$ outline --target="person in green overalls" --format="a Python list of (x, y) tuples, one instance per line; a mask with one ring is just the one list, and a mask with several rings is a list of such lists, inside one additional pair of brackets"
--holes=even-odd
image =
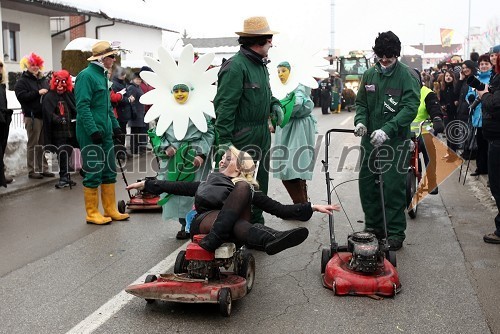
[(405, 238), (406, 220), (405, 210), (406, 202), (405, 196), (407, 167), (409, 158), (410, 125), (416, 115), (419, 104), (420, 88), (419, 82), (413, 70), (404, 64), (398, 61), (401, 49), (401, 43), (398, 37), (391, 31), (378, 33), (373, 50), (379, 60), (375, 65), (364, 73), (362, 79), (356, 100), (355, 135), (362, 137), (361, 142), (362, 149), (361, 166), (359, 177), (359, 189), (361, 202), (365, 217), (365, 229), (373, 231), (378, 237), (383, 236), (383, 216), (381, 204), (377, 170), (375, 164), (377, 153), (383, 156), (382, 172), (384, 183), (385, 210), (387, 222), (388, 241), (391, 250), (397, 250), (401, 248)]
[[(109, 42), (99, 41), (92, 46), (92, 56), (87, 59), (91, 61), (88, 66), (78, 74), (75, 83), (75, 93), (77, 113), (76, 126), (76, 135), (82, 154), (84, 177), (83, 181), (87, 223), (100, 225), (109, 224), (112, 220), (119, 221), (130, 218), (128, 214), (121, 214), (117, 209), (115, 197), (116, 165), (113, 139), (122, 139), (123, 135), (118, 122), (114, 114), (110, 99), (107, 74), (107, 69), (111, 68), (118, 51), (112, 48)], [(98, 206), (99, 202), (98, 193), (99, 186), (101, 190), (101, 197), (104, 210), (104, 216), (99, 211)]]
[[(216, 118), (215, 122), (216, 138), (220, 153), (224, 153), (228, 147), (232, 145), (241, 150), (247, 151), (253, 159), (260, 162), (257, 175), (257, 180), (263, 193), (267, 194), (268, 189), (270, 161), (269, 152), (271, 144), (271, 137), (268, 122), (271, 115), (277, 119), (277, 125), (281, 123), (283, 115), (279, 100), (272, 96), (269, 81), (269, 73), (266, 67), (268, 52), (272, 45), (272, 38), (277, 32), (271, 31), (265, 17), (250, 17), (244, 21), (244, 30), (236, 33), (239, 37), (240, 50), (232, 57), (222, 64), (218, 77), (217, 93), (214, 100)], [(253, 208), (251, 223), (264, 223), (261, 209)]]

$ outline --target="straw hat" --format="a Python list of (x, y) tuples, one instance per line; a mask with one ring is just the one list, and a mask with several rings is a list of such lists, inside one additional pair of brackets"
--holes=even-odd
[(251, 37), (265, 35), (271, 35), (278, 34), (278, 32), (269, 30), (269, 25), (265, 17), (250, 17), (244, 21), (244, 28), (242, 32), (235, 32), (237, 35), (245, 37)]
[(115, 55), (118, 54), (118, 50), (116, 50), (112, 48), (110, 43), (106, 41), (99, 41), (92, 46), (92, 56), (87, 59), (88, 61), (95, 60), (111, 55)]

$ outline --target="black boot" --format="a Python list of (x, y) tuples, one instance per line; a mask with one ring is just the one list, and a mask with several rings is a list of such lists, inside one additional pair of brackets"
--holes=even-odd
[(181, 230), (177, 233), (176, 238), (176, 239), (181, 240), (185, 240), (190, 238), (190, 233), (189, 233), (185, 231), (186, 224), (186, 220), (183, 218), (179, 218), (179, 221), (181, 225)]
[(75, 186), (76, 184), (76, 182), (72, 181), (67, 174), (65, 175), (60, 177), (58, 183), (54, 186), (59, 189), (70, 186)]
[(199, 246), (208, 251), (213, 252), (223, 243), (229, 240), (235, 223), (239, 218), (240, 215), (238, 213), (231, 210), (221, 210), (218, 215), (209, 233), (199, 242)]
[(285, 231), (278, 231), (261, 224), (254, 224), (249, 230), (247, 238), (247, 245), (255, 249), (264, 251), (269, 255), (274, 255), (288, 248), (296, 246), (305, 241), (308, 236), (308, 229), (304, 227), (301, 227)]

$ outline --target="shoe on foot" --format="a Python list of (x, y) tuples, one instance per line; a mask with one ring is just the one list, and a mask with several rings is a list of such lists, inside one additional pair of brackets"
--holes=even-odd
[(496, 244), (500, 244), (500, 237), (498, 236), (493, 232), (493, 233), (486, 234), (483, 238), (484, 242), (489, 243)]
[(182, 230), (178, 232), (176, 236), (176, 239), (181, 240), (185, 240), (190, 238), (190, 233), (185, 232), (187, 231)]
[(393, 251), (396, 251), (402, 248), (403, 244), (403, 241), (401, 240), (393, 239), (389, 239), (388, 241), (389, 245), (389, 249)]
[(42, 176), (45, 177), (54, 177), (55, 175), (54, 173), (46, 171), (46, 172), (41, 173)]
[(13, 178), (5, 176), (5, 183), (8, 184), (12, 183), (14, 180)]
[(437, 195), (438, 193), (438, 187), (436, 187), (431, 191), (428, 193), (432, 195)]
[(34, 179), (43, 179), (43, 175), (39, 173), (30, 173), (28, 176), (29, 178)]

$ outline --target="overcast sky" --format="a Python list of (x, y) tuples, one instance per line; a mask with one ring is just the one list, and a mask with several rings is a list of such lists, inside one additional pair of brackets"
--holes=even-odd
[[(310, 38), (317, 49), (329, 49), (331, 41), (331, 0), (321, 0), (300, 1), (294, 0), (188, 0), (176, 1), (154, 0), (108, 0), (104, 1), (72, 0), (60, 0), (60, 2), (78, 4), (82, 7), (99, 6), (107, 12), (113, 11), (124, 15), (129, 19), (156, 24), (182, 32), (186, 30), (190, 37), (226, 37), (235, 36), (234, 32), (242, 30), (244, 18), (251, 16), (266, 16), (272, 29), (291, 36), (298, 35), (302, 38)], [(397, 34), (404, 45), (419, 44), (425, 40), (425, 44), (440, 44), (440, 28), (455, 29), (452, 43), (462, 43), (467, 36), (468, 27), (469, 1), (471, 5), (470, 27), (479, 27), (481, 32), (486, 31), (488, 25), (500, 25), (500, 0), (386, 0), (382, 1), (362, 0), (336, 0), (334, 8), (334, 46), (341, 49), (343, 53), (356, 49), (370, 49), (378, 32), (391, 30)], [(496, 40), (500, 44), (500, 35)]]

